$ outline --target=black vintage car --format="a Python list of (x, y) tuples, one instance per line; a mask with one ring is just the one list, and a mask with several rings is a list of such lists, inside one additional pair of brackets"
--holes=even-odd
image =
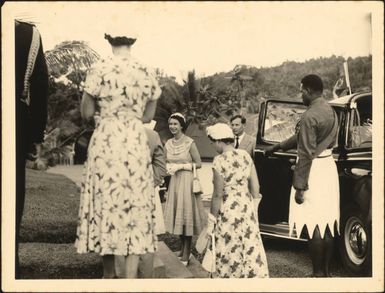
[[(364, 276), (370, 275), (372, 262), (371, 249), (371, 229), (372, 167), (372, 93), (358, 93), (339, 98), (329, 102), (335, 110), (339, 118), (338, 138), (333, 151), (333, 156), (338, 168), (340, 184), (340, 207), (341, 211), (340, 222), (339, 252), (343, 263), (347, 270), (355, 275)], [(259, 209), (259, 216), (261, 233), (269, 236), (289, 238), (288, 218), (289, 210), (289, 202), (293, 171), (296, 159), (296, 150), (290, 150), (286, 152), (276, 152), (269, 157), (264, 157), (264, 150), (267, 146), (284, 140), (294, 134), (295, 127), (306, 107), (300, 101), (267, 100), (261, 103), (259, 117), (256, 147), (254, 157), (256, 167), (260, 183), (260, 189), (263, 196)], [(301, 234), (299, 240), (306, 241)]]

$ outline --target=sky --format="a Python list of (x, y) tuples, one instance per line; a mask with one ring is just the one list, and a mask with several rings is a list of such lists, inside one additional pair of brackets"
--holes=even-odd
[(103, 57), (110, 54), (111, 49), (104, 37), (105, 32), (124, 33), (138, 37), (132, 49), (133, 55), (149, 66), (162, 68), (166, 74), (175, 76), (179, 82), (187, 75), (187, 71), (194, 69), (198, 77), (231, 70), (238, 64), (243, 64), (258, 67), (276, 66), (286, 61), (296, 61), (301, 62), (314, 58), (336, 55), (347, 57), (368, 56), (371, 52), (371, 22), (370, 9), (362, 3), (341, 2), (319, 2), (207, 2), (203, 3), (191, 2), (111, 2), (95, 3), (77, 2), (25, 3), (10, 3), (15, 17), (28, 19), (35, 22), (42, 36), (44, 50), (49, 50), (62, 41), (71, 40), (81, 40), (86, 42)]

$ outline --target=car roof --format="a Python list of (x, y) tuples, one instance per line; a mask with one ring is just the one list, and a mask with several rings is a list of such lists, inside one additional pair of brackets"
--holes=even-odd
[(348, 95), (340, 97), (336, 99), (331, 100), (330, 99), (329, 104), (337, 106), (343, 106), (349, 104), (353, 98), (359, 96), (364, 95), (371, 94), (371, 92), (361, 92), (359, 93), (355, 93)]
[(352, 94), (344, 96), (328, 101), (329, 103), (330, 104), (339, 106), (343, 106), (349, 104), (351, 100), (357, 94)]
[[(338, 99), (329, 100), (328, 103), (334, 106), (344, 106), (349, 104), (353, 98), (359, 96), (364, 95), (371, 94), (371, 92), (361, 92), (359, 93), (355, 93), (337, 98)], [(269, 98), (265, 99), (268, 100), (278, 102), (292, 102), (290, 103), (297, 102), (302, 103), (302, 101), (298, 99), (280, 99)]]

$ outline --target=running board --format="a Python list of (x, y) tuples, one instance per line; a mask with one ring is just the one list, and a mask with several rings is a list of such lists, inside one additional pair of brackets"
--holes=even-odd
[(289, 227), (287, 223), (278, 223), (273, 225), (269, 224), (261, 224), (259, 225), (260, 229), (260, 233), (263, 235), (267, 235), (267, 236), (283, 238), (293, 240), (301, 241), (305, 241), (306, 242), (308, 240), (301, 238), (296, 238), (296, 231), (294, 230), (292, 236), (289, 236)]

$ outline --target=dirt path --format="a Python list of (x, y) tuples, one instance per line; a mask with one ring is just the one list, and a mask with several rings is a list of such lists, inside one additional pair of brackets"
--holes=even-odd
[[(56, 174), (60, 174), (65, 176), (74, 182), (80, 187), (81, 185), (82, 175), (83, 169), (83, 165), (58, 165), (48, 169), (47, 172)], [(198, 169), (198, 175), (200, 179), (203, 191), (202, 200), (210, 200), (213, 188), (212, 183), (212, 176), (211, 163), (203, 162), (202, 164), (202, 168)]]
[[(312, 270), (311, 266), (311, 262), (308, 254), (307, 243), (290, 240), (269, 238), (270, 237), (264, 237), (264, 243), (269, 265), (270, 276), (279, 278), (286, 277), (290, 278), (310, 276)], [(212, 192), (212, 178), (211, 163), (203, 163), (202, 168), (198, 171), (204, 193), (205, 207), (208, 212), (209, 204)], [(64, 175), (74, 182), (79, 186), (81, 185), (83, 165), (64, 166), (60, 165), (51, 168), (46, 172)], [(331, 266), (331, 272), (334, 277), (346, 277), (347, 275), (340, 263), (333, 259)]]

